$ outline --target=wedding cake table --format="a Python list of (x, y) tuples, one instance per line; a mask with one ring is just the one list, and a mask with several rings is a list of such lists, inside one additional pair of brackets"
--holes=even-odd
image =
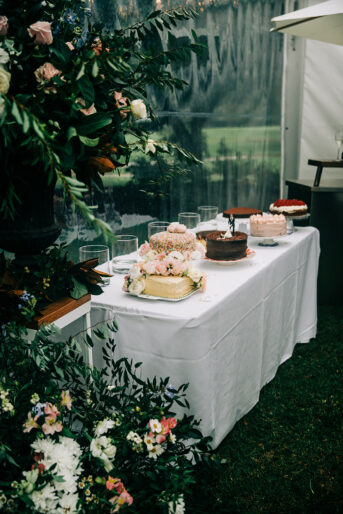
[[(296, 342), (305, 343), (316, 335), (317, 315), (316, 295), (319, 252), (319, 231), (312, 227), (300, 227), (292, 234), (281, 238), (277, 247), (260, 247), (256, 239), (249, 237), (248, 247), (256, 252), (253, 258), (227, 266), (207, 261), (199, 261), (196, 266), (207, 273), (207, 289), (179, 302), (141, 299), (122, 292), (123, 275), (115, 275), (101, 296), (92, 297), (92, 323), (115, 318), (119, 326), (119, 331), (115, 336), (119, 356), (126, 356), (142, 363), (142, 374), (151, 378), (155, 376), (170, 377), (170, 383), (175, 387), (189, 381), (188, 398), (191, 408), (189, 412), (202, 419), (201, 429), (204, 435), (213, 436), (213, 447), (217, 447), (238, 420), (258, 402), (260, 389), (274, 377), (279, 365), (291, 356)], [(103, 366), (100, 349), (94, 348), (94, 365)]]

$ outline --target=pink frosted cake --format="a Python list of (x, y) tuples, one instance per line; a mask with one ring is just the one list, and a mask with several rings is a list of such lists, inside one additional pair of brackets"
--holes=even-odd
[(264, 214), (262, 215), (252, 215), (250, 218), (250, 232), (251, 236), (262, 237), (271, 237), (278, 236), (286, 234), (287, 230), (286, 225), (286, 217), (282, 214)]
[(168, 254), (174, 251), (182, 252), (192, 252), (196, 250), (197, 244), (196, 238), (194, 234), (186, 231), (186, 227), (184, 225), (177, 223), (171, 223), (166, 231), (154, 234), (150, 237), (149, 244), (150, 248), (158, 253), (164, 253)]

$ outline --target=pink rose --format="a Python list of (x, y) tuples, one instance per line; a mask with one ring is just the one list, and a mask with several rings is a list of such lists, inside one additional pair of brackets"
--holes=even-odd
[(8, 30), (8, 20), (6, 16), (0, 16), (0, 35), (6, 36), (5, 35), (7, 34)]
[(140, 246), (139, 251), (139, 255), (142, 256), (143, 256), (150, 250), (150, 246), (148, 242), (146, 242)]
[(28, 32), (30, 36), (35, 38), (34, 42), (39, 45), (40, 44), (51, 45), (53, 41), (53, 38), (51, 30), (51, 23), (43, 21), (39, 21), (29, 26)]
[(49, 82), (54, 76), (62, 74), (61, 73), (61, 71), (55, 68), (53, 64), (47, 62), (43, 64), (43, 65), (36, 69), (34, 73), (37, 80), (41, 85), (45, 82)]
[(164, 276), (168, 274), (167, 271), (167, 265), (166, 261), (161, 261), (157, 262), (155, 267), (156, 271), (156, 273)]
[[(93, 114), (95, 114), (97, 111), (95, 107), (94, 102), (90, 107), (81, 109), (78, 110), (87, 116)], [(84, 99), (80, 98), (76, 100), (83, 106), (87, 105), (86, 104)]]

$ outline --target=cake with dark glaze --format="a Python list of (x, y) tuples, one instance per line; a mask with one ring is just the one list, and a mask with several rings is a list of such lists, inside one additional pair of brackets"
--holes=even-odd
[(257, 209), (246, 207), (236, 207), (224, 211), (222, 216), (229, 219), (231, 214), (234, 218), (248, 218), (252, 215), (257, 214), (262, 214), (262, 211)]
[(231, 238), (223, 238), (225, 231), (214, 231), (206, 236), (207, 250), (206, 255), (209, 259), (218, 260), (235, 260), (243, 258), (246, 256), (247, 248), (247, 234), (242, 232), (236, 231)]

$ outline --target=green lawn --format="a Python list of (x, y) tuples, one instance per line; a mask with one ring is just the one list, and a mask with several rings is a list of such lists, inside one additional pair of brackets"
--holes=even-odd
[(192, 495), (193, 506), (189, 511), (195, 514), (225, 513), (316, 514), (337, 514), (343, 511), (343, 376), (342, 372), (343, 352), (343, 307), (321, 307), (319, 311), (319, 325), (317, 338), (308, 344), (296, 346), (293, 356), (280, 367), (274, 380), (262, 389), (259, 404), (240, 420), (218, 449), (217, 453), (225, 462), (216, 476), (208, 477), (209, 485), (207, 491), (198, 491)]

